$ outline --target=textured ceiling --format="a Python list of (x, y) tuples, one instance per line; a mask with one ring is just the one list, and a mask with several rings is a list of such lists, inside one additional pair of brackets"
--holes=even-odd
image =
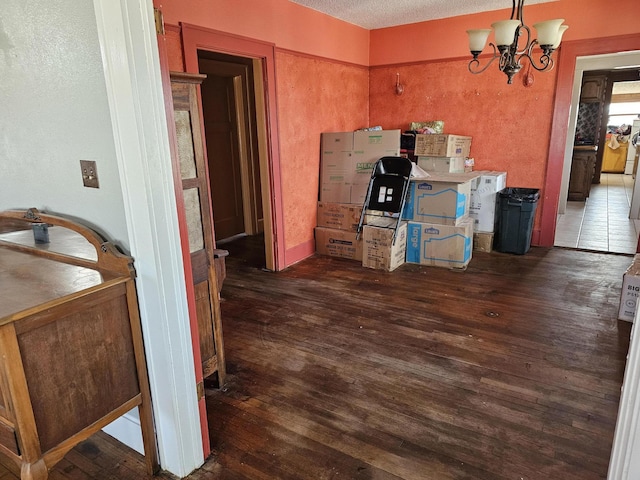
[[(400, 25), (487, 11), (512, 8), (512, 2), (508, 0), (290, 0), (293, 2), (305, 6), (350, 23), (369, 29), (374, 29)], [(526, 20), (526, 5), (551, 2), (557, 0), (527, 0), (524, 11)]]

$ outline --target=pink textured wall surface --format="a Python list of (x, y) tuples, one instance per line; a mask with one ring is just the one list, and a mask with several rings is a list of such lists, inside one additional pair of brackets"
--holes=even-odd
[(165, 22), (178, 25), (179, 21), (272, 43), (278, 47), (319, 56), (368, 66), (369, 58), (369, 30), (344, 22), (286, 0), (162, 0), (162, 8)]
[[(506, 84), (506, 76), (493, 67), (480, 75), (472, 75), (467, 70), (467, 60), (428, 62), (407, 66), (371, 68), (370, 77), (370, 123), (382, 125), (386, 129), (397, 128), (407, 130), (411, 121), (444, 120), (444, 133), (472, 136), (471, 156), (476, 160), (475, 170), (488, 170), (507, 171), (507, 186), (543, 188), (549, 144), (550, 129), (556, 78), (555, 72), (542, 73), (534, 72), (534, 85), (525, 88), (520, 74), (511, 86)], [(396, 73), (400, 73), (400, 80), (404, 87), (404, 92), (400, 97), (395, 94)]]
[(281, 163), (286, 247), (290, 248), (313, 241), (313, 230), (316, 225), (316, 212), (319, 182), (320, 138), (322, 132), (334, 132), (349, 131), (367, 126), (369, 115), (369, 69), (280, 51), (276, 55), (278, 106), (280, 129), (280, 157)]
[(181, 33), (179, 26), (173, 25), (165, 24), (165, 31), (164, 42), (165, 42), (167, 58), (170, 71), (176, 71), (181, 72), (185, 70), (182, 49)]

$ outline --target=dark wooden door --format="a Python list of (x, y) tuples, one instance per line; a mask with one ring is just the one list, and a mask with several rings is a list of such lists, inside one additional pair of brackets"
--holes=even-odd
[(241, 143), (239, 137), (239, 128), (243, 128), (236, 104), (236, 78), (245, 71), (247, 67), (239, 66), (232, 72), (228, 72), (222, 75), (209, 73), (218, 70), (217, 62), (201, 58), (200, 63), (201, 72), (208, 74), (202, 85), (203, 112), (210, 176), (213, 210), (214, 226), (218, 241), (246, 232), (244, 219), (241, 168)]
[(178, 155), (184, 207), (186, 219), (194, 285), (203, 376), (207, 377), (217, 372), (220, 386), (224, 383), (226, 373), (217, 280), (214, 263), (215, 236), (211, 218), (207, 165), (202, 134), (197, 92), (197, 85), (204, 79), (204, 75), (172, 73), (171, 80)]

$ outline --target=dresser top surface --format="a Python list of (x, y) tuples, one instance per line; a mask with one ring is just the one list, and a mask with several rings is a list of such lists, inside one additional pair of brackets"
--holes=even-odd
[(21, 251), (16, 251), (0, 244), (0, 289), (2, 300), (0, 304), (0, 322), (6, 321), (7, 318), (20, 312), (37, 307), (43, 304), (103, 283), (105, 279), (99, 271), (81, 266), (72, 265)]

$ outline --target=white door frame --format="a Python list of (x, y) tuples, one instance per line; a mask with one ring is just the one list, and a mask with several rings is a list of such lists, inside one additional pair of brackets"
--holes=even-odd
[[(130, 246), (137, 274), (136, 282), (149, 375), (152, 401), (161, 468), (183, 478), (204, 462), (190, 326), (174, 189), (172, 167), (152, 2), (148, 0), (93, 0), (110, 112)], [(136, 449), (140, 448), (135, 427), (136, 415), (128, 415), (111, 425), (106, 431)]]

